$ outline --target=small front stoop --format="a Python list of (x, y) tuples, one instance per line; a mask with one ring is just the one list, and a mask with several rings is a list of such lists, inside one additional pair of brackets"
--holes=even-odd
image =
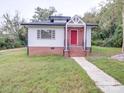
[(70, 52), (70, 57), (81, 57), (86, 56), (86, 51), (84, 51), (82, 47), (70, 47), (69, 54)]

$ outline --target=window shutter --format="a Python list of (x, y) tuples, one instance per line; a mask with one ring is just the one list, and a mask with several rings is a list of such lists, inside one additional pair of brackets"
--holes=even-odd
[(55, 39), (55, 30), (37, 30), (37, 39)]
[(39, 30), (37, 30), (37, 39), (38, 39), (42, 38), (40, 36), (41, 31)]
[(55, 30), (51, 30), (51, 38), (54, 39), (55, 39)]

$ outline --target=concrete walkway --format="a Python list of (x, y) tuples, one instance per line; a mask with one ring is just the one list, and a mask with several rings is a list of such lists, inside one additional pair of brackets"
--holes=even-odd
[(90, 77), (95, 83), (97, 87), (101, 89), (104, 93), (124, 93), (124, 86), (116, 80), (107, 74), (105, 73), (94, 65), (86, 60), (84, 57), (71, 57), (87, 72), (87, 73)]

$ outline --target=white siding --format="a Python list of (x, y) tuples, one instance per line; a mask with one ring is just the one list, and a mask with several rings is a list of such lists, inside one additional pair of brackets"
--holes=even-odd
[(91, 27), (87, 27), (86, 38), (86, 47), (91, 47)]
[[(64, 27), (41, 27), (37, 28), (33, 27), (29, 27), (28, 30), (28, 46), (35, 47), (64, 47)], [(52, 40), (48, 39), (50, 40), (46, 39), (37, 39), (37, 30), (41, 30), (39, 29), (50, 30), (55, 30), (55, 39)]]

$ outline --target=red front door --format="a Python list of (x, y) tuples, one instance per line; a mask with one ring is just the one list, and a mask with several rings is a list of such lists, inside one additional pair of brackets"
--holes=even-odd
[(77, 30), (71, 30), (71, 45), (77, 45)]

